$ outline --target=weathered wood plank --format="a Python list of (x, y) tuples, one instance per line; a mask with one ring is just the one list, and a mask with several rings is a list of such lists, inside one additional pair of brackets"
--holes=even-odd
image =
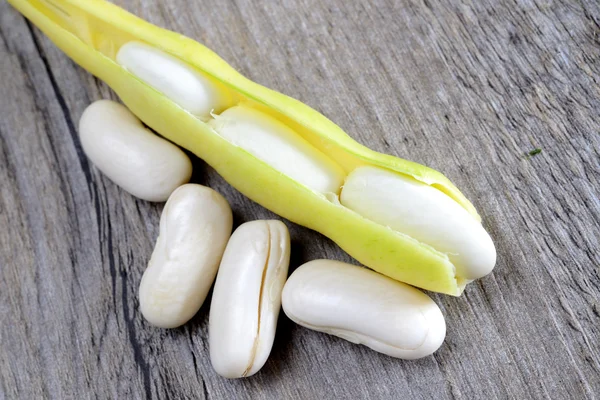
[[(474, 201), (498, 247), (499, 263), (493, 275), (471, 285), (462, 298), (432, 295), (447, 316), (448, 336), (445, 345), (431, 358), (410, 362), (391, 359), (350, 343), (299, 328), (282, 316), (273, 354), (261, 374), (243, 381), (226, 381), (213, 374), (207, 352), (207, 306), (184, 328), (168, 331), (153, 329), (142, 321), (135, 292), (155, 241), (162, 206), (135, 200), (102, 176), (84, 157), (76, 133), (79, 115), (93, 99), (113, 97), (109, 89), (72, 63), (6, 3), (0, 3), (0, 291), (0, 398), (456, 398), (594, 398), (600, 391), (600, 6), (595, 1), (461, 1), (417, 0), (358, 2), (287, 1), (265, 4), (246, 1), (120, 1), (116, 3), (150, 21), (196, 39), (210, 47), (248, 77), (312, 105), (371, 148), (421, 162), (443, 171)], [(194, 180), (219, 190), (231, 202), (236, 222), (275, 216), (237, 193), (200, 161), (195, 162)], [(312, 258), (325, 257), (351, 261), (333, 243), (303, 228), (289, 224), (293, 242), (293, 268)], [(524, 154), (537, 146), (544, 150), (530, 159)]]

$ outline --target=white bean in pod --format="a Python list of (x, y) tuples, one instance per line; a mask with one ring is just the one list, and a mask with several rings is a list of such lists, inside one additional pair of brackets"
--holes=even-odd
[(228, 141), (252, 154), (277, 170), (312, 190), (325, 194), (333, 194), (337, 196), (344, 181), (345, 173), (342, 168), (331, 159), (290, 128), (270, 115), (255, 109), (243, 105), (239, 105), (226, 110), (208, 123), (216, 132)]
[(478, 221), (454, 200), (436, 188), (417, 181), (409, 177), (379, 167), (365, 166), (356, 169), (347, 177), (340, 198), (341, 204), (369, 219), (431, 246), (437, 250), (446, 254), (454, 265), (458, 276), (468, 280), (478, 279), (490, 273), (496, 264), (496, 250), (489, 235)]
[(220, 112), (233, 102), (231, 92), (224, 85), (219, 83), (177, 58), (154, 47), (141, 42), (134, 41), (124, 44), (119, 50), (116, 59), (118, 63), (140, 79), (144, 81), (189, 112), (204, 119), (208, 119), (211, 112)]

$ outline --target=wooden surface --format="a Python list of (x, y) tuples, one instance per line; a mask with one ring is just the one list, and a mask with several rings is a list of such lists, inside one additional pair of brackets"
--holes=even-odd
[[(207, 347), (207, 302), (196, 317), (181, 329), (163, 330), (150, 327), (140, 316), (136, 291), (156, 239), (161, 206), (134, 199), (101, 175), (84, 157), (77, 135), (78, 118), (94, 99), (114, 97), (108, 88), (70, 61), (4, 1), (0, 9), (0, 399), (71, 398), (330, 399), (469, 399), (594, 398), (600, 391), (600, 7), (595, 0), (485, 0), (319, 1), (253, 2), (249, 0), (117, 0), (118, 4), (154, 23), (192, 37), (210, 47), (248, 77), (309, 104), (342, 126), (351, 136), (375, 149), (420, 162), (445, 172), (477, 206), (498, 248), (498, 264), (492, 275), (469, 286), (462, 298), (432, 295), (446, 316), (449, 335), (436, 355), (415, 362), (392, 359), (351, 343), (298, 327), (282, 315), (272, 356), (262, 371), (251, 379), (231, 381), (218, 377), (211, 369)], [(196, 159), (194, 181), (216, 188), (231, 202), (236, 223), (274, 216), (236, 192), (203, 163)], [(351, 261), (338, 247), (318, 234), (288, 223), (293, 241), (292, 268), (318, 256)], [(539, 146), (541, 154), (526, 158), (525, 153)]]

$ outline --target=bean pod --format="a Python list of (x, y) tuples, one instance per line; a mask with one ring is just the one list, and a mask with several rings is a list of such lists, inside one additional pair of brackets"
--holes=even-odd
[[(402, 224), (396, 230), (386, 222), (364, 215), (361, 206), (345, 204), (342, 188), (356, 170), (366, 166), (376, 168), (427, 187), (463, 210), (451, 218), (460, 222), (442, 230), (444, 234), (463, 235), (463, 227), (481, 223), (473, 206), (448, 179), (438, 172), (413, 162), (375, 152), (359, 144), (321, 114), (298, 101), (254, 83), (239, 74), (209, 49), (183, 36), (154, 26), (105, 1), (46, 0), (8, 0), (44, 32), (60, 48), (80, 65), (107, 83), (134, 114), (157, 132), (203, 159), (233, 186), (251, 199), (285, 218), (320, 232), (330, 238), (361, 263), (389, 277), (430, 290), (459, 296), (468, 282), (489, 272), (495, 264), (495, 252), (488, 237), (474, 242), (472, 246), (482, 246), (461, 261), (454, 256), (463, 252), (463, 248), (438, 246), (441, 242), (429, 243), (418, 236), (420, 229), (404, 232)], [(403, 208), (399, 215), (411, 214), (411, 206), (398, 197), (386, 198), (387, 204)], [(444, 213), (437, 213), (427, 220), (427, 225), (445, 224)], [(156, 61), (145, 63), (139, 49)], [(478, 235), (488, 235), (482, 228), (471, 230)], [(238, 125), (242, 131), (228, 129), (229, 125)], [(470, 243), (468, 235), (456, 243)], [(367, 204), (372, 200), (360, 198), (358, 203)], [(253, 139), (248, 140), (245, 133), (253, 133)], [(452, 214), (459, 208), (449, 207)], [(302, 165), (300, 171), (291, 165)]]

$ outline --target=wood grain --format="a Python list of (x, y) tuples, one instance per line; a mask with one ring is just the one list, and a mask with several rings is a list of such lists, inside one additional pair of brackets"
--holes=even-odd
[[(81, 112), (96, 98), (115, 98), (108, 88), (71, 62), (4, 1), (0, 7), (0, 399), (70, 398), (331, 399), (465, 399), (596, 398), (600, 392), (600, 8), (596, 0), (391, 0), (332, 2), (318, 0), (254, 2), (248, 0), (164, 1), (118, 0), (118, 4), (154, 23), (191, 37), (209, 46), (249, 78), (301, 100), (325, 114), (361, 142), (374, 149), (417, 161), (443, 171), (473, 200), (498, 248), (498, 263), (494, 274), (471, 285), (460, 299), (433, 294), (448, 320), (448, 337), (436, 355), (417, 361), (398, 361), (344, 341), (297, 327), (282, 315), (273, 354), (264, 369), (251, 379), (232, 381), (221, 379), (211, 369), (207, 348), (207, 303), (189, 325), (173, 330), (153, 329), (140, 318), (136, 290), (156, 239), (161, 206), (134, 199), (102, 176), (83, 155), (76, 131)], [(235, 192), (203, 162), (195, 160), (194, 180), (222, 192), (232, 205), (236, 223), (274, 215)], [(352, 261), (335, 245), (316, 233), (289, 223), (293, 244), (292, 269), (308, 260), (321, 257)], [(538, 146), (543, 152), (531, 158), (525, 154)]]

